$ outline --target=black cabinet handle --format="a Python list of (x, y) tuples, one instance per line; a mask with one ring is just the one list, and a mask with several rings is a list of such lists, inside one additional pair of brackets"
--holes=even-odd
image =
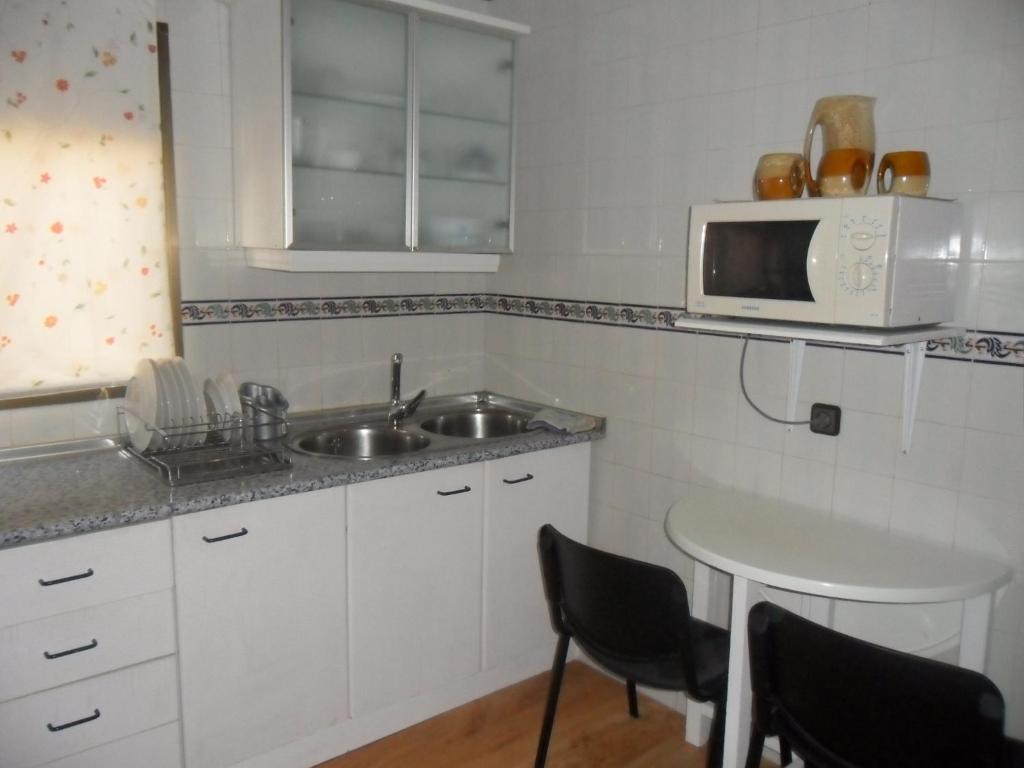
[(43, 654), (45, 658), (51, 660), (78, 653), (96, 648), (98, 646), (98, 642), (94, 637), (89, 644), (59, 652), (53, 653), (46, 651)]
[(471, 487), (467, 485), (462, 488), (450, 491), (437, 491), (438, 496), (448, 496), (466, 493), (471, 491)]
[(516, 484), (529, 481), (535, 478), (531, 473), (527, 473), (526, 475), (520, 478), (514, 479), (503, 479), (504, 484)]
[(202, 538), (207, 543), (215, 543), (239, 537), (247, 535), (249, 531), (243, 526), (240, 531), (233, 533), (211, 538), (204, 535)]
[(89, 568), (86, 572), (52, 580), (39, 579), (38, 581), (41, 586), (47, 587), (73, 581), (87, 578), (93, 576), (94, 572), (92, 568)]
[(56, 726), (51, 723), (47, 723), (47, 729), (51, 732), (57, 732), (69, 728), (93, 721), (99, 718), (101, 714), (99, 709), (94, 709), (94, 713), (92, 715), (73, 721)]

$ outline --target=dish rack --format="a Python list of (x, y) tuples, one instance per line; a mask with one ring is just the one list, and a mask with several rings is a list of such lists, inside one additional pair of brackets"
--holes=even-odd
[(130, 412), (126, 406), (118, 407), (118, 429), (122, 451), (138, 459), (157, 472), (169, 486), (177, 486), (260, 474), (287, 469), (293, 464), (281, 439), (258, 441), (254, 439), (257, 427), (276, 426), (283, 435), (288, 420), (254, 405), (250, 405), (251, 414), (238, 414), (184, 427), (160, 427), (150, 424), (131, 411), (132, 415), (143, 423), (147, 431), (159, 434), (162, 442), (185, 437), (184, 443), (196, 442), (193, 438), (203, 438), (199, 445), (140, 450), (131, 445), (125, 416)]

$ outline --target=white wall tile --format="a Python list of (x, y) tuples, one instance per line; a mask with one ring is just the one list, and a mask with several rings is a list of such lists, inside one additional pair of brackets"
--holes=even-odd
[(890, 531), (932, 541), (943, 545), (952, 546), (954, 537), (957, 502), (956, 492), (898, 479), (894, 482)]
[(892, 477), (864, 472), (846, 467), (840, 466), (836, 468), (833, 493), (833, 513), (835, 517), (888, 530), (890, 520), (893, 485)]
[(789, 456), (784, 456), (782, 466), (782, 486), (780, 492), (780, 498), (793, 504), (809, 509), (826, 513), (831, 510), (834, 485), (835, 465)]
[(896, 417), (844, 409), (838, 441), (838, 452), (837, 461), (839, 465), (887, 476), (893, 476), (900, 432), (899, 421)]
[(895, 465), (895, 478), (907, 480), (958, 491), (961, 481), (965, 441), (964, 428), (949, 426), (919, 420), (914, 427), (912, 450), (908, 453), (897, 451)]
[(846, 351), (844, 366), (841, 404), (845, 408), (879, 414), (895, 416), (901, 414), (902, 404), (903, 356), (899, 355), (856, 351)]

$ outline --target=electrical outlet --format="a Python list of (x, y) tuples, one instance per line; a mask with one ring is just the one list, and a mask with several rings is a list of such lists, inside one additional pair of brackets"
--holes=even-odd
[(835, 436), (840, 433), (841, 411), (840, 406), (818, 403), (814, 403), (811, 408), (810, 423), (810, 428), (813, 433)]

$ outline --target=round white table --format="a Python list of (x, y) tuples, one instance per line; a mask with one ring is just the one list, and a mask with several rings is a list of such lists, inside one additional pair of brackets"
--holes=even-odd
[[(983, 672), (996, 589), (1012, 580), (1012, 571), (1007, 565), (928, 542), (891, 534), (884, 530), (836, 520), (818, 512), (736, 491), (693, 486), (689, 494), (669, 508), (665, 528), (670, 541), (696, 561), (692, 610), (697, 617), (707, 619), (711, 568), (732, 575), (729, 675), (725, 721), (724, 768), (737, 768), (744, 763), (750, 726), (751, 702), (746, 622), (749, 609), (762, 597), (762, 587), (772, 587), (822, 598), (813, 602), (809, 618), (823, 624), (831, 624), (831, 599), (906, 604), (963, 601), (959, 665)], [(699, 743), (703, 717), (690, 717), (690, 706), (687, 719), (687, 741)]]

